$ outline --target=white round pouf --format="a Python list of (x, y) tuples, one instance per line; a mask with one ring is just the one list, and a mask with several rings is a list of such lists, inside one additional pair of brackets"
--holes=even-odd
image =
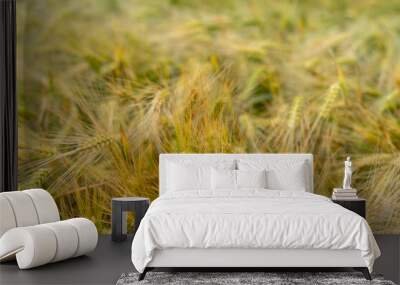
[(14, 214), (10, 203), (7, 198), (4, 197), (0, 195), (0, 215), (1, 219), (0, 226), (0, 237), (6, 232), (11, 229), (17, 227)]
[(96, 227), (93, 222), (87, 219), (83, 218), (73, 218), (65, 221), (73, 226), (76, 230), (78, 234), (79, 240), (78, 248), (74, 256), (79, 256), (87, 253), (95, 249), (97, 245), (98, 239), (98, 235)]
[(33, 202), (39, 220), (39, 224), (49, 223), (59, 221), (60, 218), (57, 206), (54, 200), (50, 194), (46, 191), (42, 189), (30, 189), (22, 191), (22, 193), (26, 194), (30, 197)]
[(57, 249), (55, 255), (51, 261), (51, 262), (55, 262), (73, 257), (78, 249), (78, 245), (79, 239), (78, 234), (75, 229), (70, 224), (65, 221), (61, 221), (63, 222), (58, 222), (43, 224), (43, 227), (47, 227), (52, 231), (56, 238), (57, 242)]
[(39, 223), (38, 216), (33, 202), (29, 195), (24, 193), (23, 191), (17, 191), (13, 192), (6, 192), (0, 193), (3, 198), (7, 199), (12, 209), (17, 228), (18, 227), (22, 227), (35, 225)]
[(20, 269), (26, 269), (42, 265), (51, 262), (56, 252), (57, 246), (57, 241), (52, 231), (48, 228), (39, 225), (35, 226), (15, 228), (8, 231), (4, 234), (0, 240), (0, 257), (11, 257), (15, 254), (18, 265)]

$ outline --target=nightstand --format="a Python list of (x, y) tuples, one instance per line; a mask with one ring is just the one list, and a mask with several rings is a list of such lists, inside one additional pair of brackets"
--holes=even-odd
[(126, 212), (129, 211), (134, 212), (135, 218), (134, 235), (150, 204), (150, 200), (148, 198), (136, 197), (122, 197), (118, 198), (112, 198), (112, 241), (124, 241), (127, 237), (127, 221)]
[(356, 198), (358, 199), (340, 200), (332, 199), (333, 202), (340, 205), (345, 208), (358, 214), (364, 218), (366, 217), (366, 200), (361, 198)]

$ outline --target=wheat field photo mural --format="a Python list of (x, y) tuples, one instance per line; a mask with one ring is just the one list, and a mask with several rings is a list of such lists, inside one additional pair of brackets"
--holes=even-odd
[(333, 187), (340, 187), (343, 180), (343, 162), (348, 155), (353, 159), (353, 186), (357, 188), (359, 196), (367, 199), (367, 219), (375, 233), (400, 233), (400, 2), (396, 0), (251, 1), (127, 0), (19, 0), (17, 4), (19, 137), (19, 189), (41, 187), (52, 193), (64, 218), (83, 216), (92, 220), (101, 232), (110, 232), (111, 196), (144, 196), (153, 199), (158, 196), (158, 155), (165, 152), (208, 153), (310, 153), (314, 154), (315, 192), (330, 197)]

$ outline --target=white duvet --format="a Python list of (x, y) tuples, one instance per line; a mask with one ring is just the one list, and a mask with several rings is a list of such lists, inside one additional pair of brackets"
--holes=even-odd
[(141, 222), (132, 244), (132, 261), (136, 269), (141, 273), (151, 260), (155, 249), (176, 248), (245, 248), (338, 249), (359, 249), (367, 267), (372, 271), (374, 260), (380, 255), (380, 251), (373, 236), (370, 228), (365, 219), (354, 213), (332, 202), (326, 197), (304, 192), (249, 189), (231, 192), (219, 192), (217, 197), (215, 194), (194, 191), (166, 194), (154, 201)]

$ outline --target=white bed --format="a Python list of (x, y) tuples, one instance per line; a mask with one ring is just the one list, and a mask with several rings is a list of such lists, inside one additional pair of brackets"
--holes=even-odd
[[(360, 268), (368, 279), (374, 260), (381, 254), (367, 222), (360, 216), (343, 208), (324, 197), (313, 194), (312, 154), (161, 154), (159, 164), (160, 197), (154, 201), (140, 225), (132, 243), (132, 261), (137, 270), (142, 273), (140, 278), (144, 278), (146, 271), (155, 267), (299, 267), (349, 267)], [(222, 175), (232, 170), (241, 170), (235, 172), (235, 190), (227, 186), (217, 189), (214, 180), (212, 189), (204, 189), (202, 171), (211, 166), (217, 173), (221, 169)], [(257, 178), (249, 181), (240, 182), (239, 175), (252, 175), (265, 166), (268, 184), (263, 188), (238, 188), (239, 182), (244, 185), (252, 185)], [(200, 169), (198, 177), (191, 177), (188, 171), (194, 165)], [(192, 189), (186, 189), (186, 184), (198, 178), (198, 185)], [(169, 168), (180, 166), (172, 174)], [(217, 174), (213, 174), (212, 179), (216, 180)]]

